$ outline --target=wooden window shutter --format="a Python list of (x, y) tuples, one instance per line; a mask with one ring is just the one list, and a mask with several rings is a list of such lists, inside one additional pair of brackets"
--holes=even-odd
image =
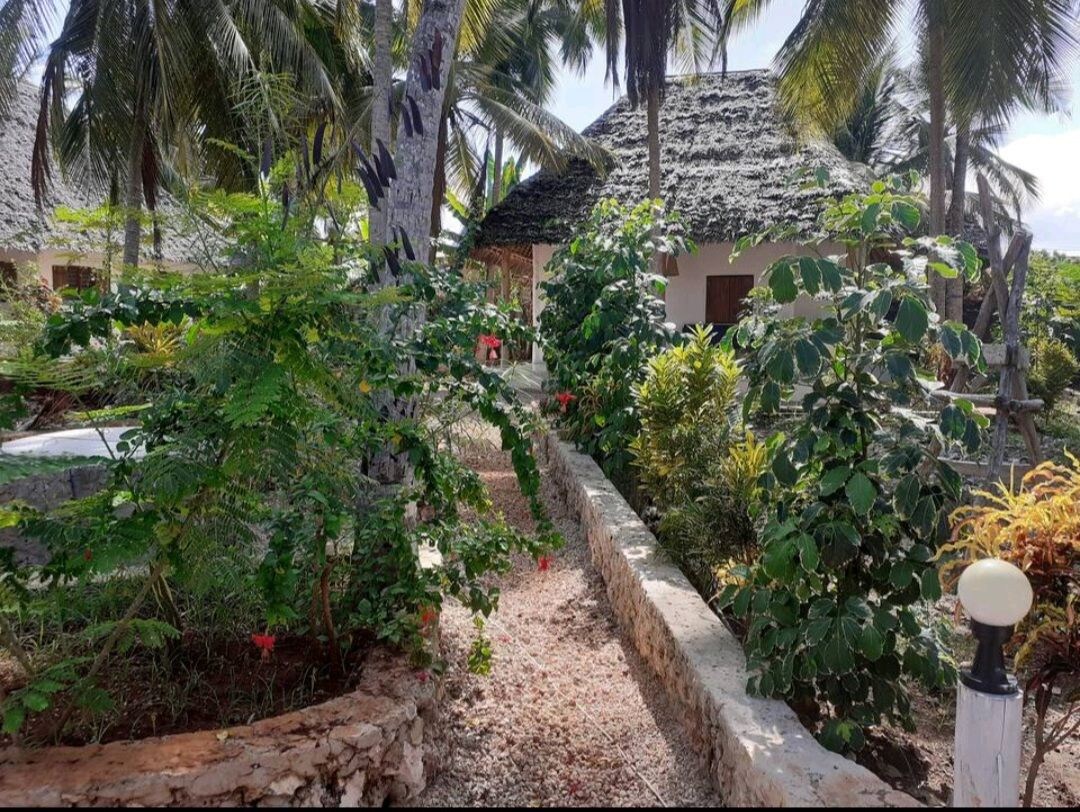
[(736, 323), (743, 308), (743, 301), (754, 286), (754, 275), (714, 275), (706, 277), (706, 321), (713, 324), (730, 325)]

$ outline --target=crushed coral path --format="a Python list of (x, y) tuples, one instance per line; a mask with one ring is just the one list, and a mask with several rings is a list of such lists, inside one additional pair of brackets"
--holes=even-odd
[[(441, 620), (445, 655), (449, 663), (443, 707), (443, 767), (416, 803), (425, 806), (637, 806), (717, 806), (722, 805), (665, 692), (616, 623), (599, 574), (593, 567), (580, 531), (545, 485), (545, 500), (567, 542), (544, 571), (533, 560), (521, 556), (512, 572), (498, 579), (501, 594), (499, 610), (484, 629), (495, 651), (490, 676), (469, 674), (466, 662), (474, 632), (471, 616), (459, 606), (447, 606)], [(513, 525), (531, 531), (532, 523), (505, 453), (479, 448), (461, 456), (483, 476), (496, 506)]]

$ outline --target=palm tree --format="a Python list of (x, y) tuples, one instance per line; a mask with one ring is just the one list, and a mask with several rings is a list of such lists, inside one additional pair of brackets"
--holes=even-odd
[[(1047, 96), (1073, 43), (1075, 0), (917, 0), (914, 6), (921, 61), (927, 80), (928, 112), (927, 162), (930, 191), (929, 229), (936, 234), (946, 230), (946, 148), (947, 114), (951, 107), (961, 125), (973, 123), (976, 110), (993, 120), (1007, 115), (1019, 99)], [(777, 57), (782, 103), (798, 120), (832, 133), (849, 117), (881, 56), (889, 47), (901, 15), (910, 5), (902, 0), (808, 0), (802, 15)], [(934, 274), (931, 281), (940, 310), (945, 311), (945, 281)], [(770, 0), (737, 0), (748, 12), (759, 12)], [(962, 138), (958, 159), (964, 162), (966, 139)]]
[[(308, 0), (244, 0), (240, 4), (216, 0), (190, 0), (163, 17), (148, 0), (72, 0), (57, 38), (45, 50), (40, 114), (34, 148), (32, 176), (39, 201), (48, 187), (54, 149), (63, 170), (90, 187), (117, 190), (127, 211), (123, 257), (125, 265), (138, 264), (143, 200), (153, 211), (164, 170), (175, 154), (196, 154), (210, 136), (233, 141), (235, 90), (237, 83), (281, 70), (294, 74), (300, 88), (336, 103), (337, 97), (328, 68), (307, 36), (307, 28), (328, 12)], [(31, 49), (39, 33), (27, 22), (24, 48)], [(38, 0), (40, 10), (56, 0)], [(34, 12), (27, 0), (22, 14)]]
[[(916, 171), (925, 176), (928, 171), (929, 144), (928, 99), (924, 74), (920, 71), (898, 69), (887, 56), (872, 72), (850, 116), (832, 135), (832, 142), (848, 160), (868, 165), (880, 174)], [(947, 170), (946, 185), (949, 189), (949, 231), (960, 235), (964, 229), (964, 214), (973, 210), (978, 201), (966, 194), (963, 179), (967, 166), (989, 177), (1002, 216), (1020, 220), (1023, 206), (1038, 198), (1038, 182), (1034, 175), (1004, 160), (996, 151), (1005, 133), (1004, 126), (980, 120), (972, 123), (963, 132), (958, 125), (946, 139), (944, 154)]]
[[(373, 155), (378, 153), (379, 143), (389, 146), (391, 142), (390, 102), (392, 86), (393, 60), (392, 46), (393, 38), (393, 0), (375, 0), (375, 11), (373, 37), (374, 68), (372, 78), (371, 127), (370, 150)], [(369, 209), (369, 240), (376, 245), (382, 245), (386, 239), (386, 224), (384, 214), (380, 208), (373, 206)]]
[[(636, 108), (643, 99), (646, 105), (649, 197), (654, 200), (661, 198), (659, 117), (667, 71), (669, 52), (676, 50), (699, 71), (723, 52), (726, 33), (731, 27), (730, 19), (723, 17), (717, 0), (604, 0), (607, 22), (605, 36), (608, 75), (615, 85), (619, 84), (618, 62), (621, 42), (624, 59), (624, 78), (628, 102)], [(726, 4), (729, 17), (743, 17), (742, 1), (732, 0)], [(659, 271), (664, 258), (656, 254), (653, 267)]]

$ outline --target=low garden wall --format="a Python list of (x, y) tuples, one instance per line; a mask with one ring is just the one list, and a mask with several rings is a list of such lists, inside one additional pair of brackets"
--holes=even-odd
[(713, 779), (728, 805), (769, 806), (919, 806), (915, 798), (893, 789), (866, 769), (821, 747), (784, 702), (749, 697), (745, 691), (747, 676), (742, 647), (681, 572), (659, 550), (656, 539), (591, 458), (578, 453), (551, 433), (541, 440), (541, 451), (549, 466), (548, 474), (581, 521), (594, 561), (607, 583), (607, 592), (621, 624), (627, 629), (638, 651), (654, 669), (681, 710), (694, 747), (707, 761)]
[[(61, 471), (54, 471), (23, 477), (0, 485), (0, 506), (15, 501), (25, 502), (33, 507), (43, 511), (54, 509), (64, 502), (89, 496), (104, 488), (110, 473), (104, 465), (78, 465)], [(5, 528), (0, 530), (0, 548), (13, 548), (16, 561), (21, 564), (44, 564), (48, 559), (48, 554), (40, 544), (24, 539), (17, 530)]]
[(0, 750), (0, 806), (162, 806), (291, 805), (306, 806), (380, 806), (389, 801), (404, 802), (418, 795), (439, 760), (434, 743), (440, 683), (435, 677), (420, 680), (404, 655), (378, 650), (365, 660), (363, 677), (355, 691), (324, 703), (245, 726), (101, 745)]

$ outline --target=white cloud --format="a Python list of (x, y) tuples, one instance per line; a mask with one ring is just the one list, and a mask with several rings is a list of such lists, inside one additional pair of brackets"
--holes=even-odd
[(1036, 247), (1065, 250), (1080, 250), (1080, 127), (1052, 134), (1039, 134), (1024, 136), (1008, 143), (1000, 150), (1004, 159), (1036, 175), (1040, 184), (1040, 199), (1024, 214), (1034, 232)]

